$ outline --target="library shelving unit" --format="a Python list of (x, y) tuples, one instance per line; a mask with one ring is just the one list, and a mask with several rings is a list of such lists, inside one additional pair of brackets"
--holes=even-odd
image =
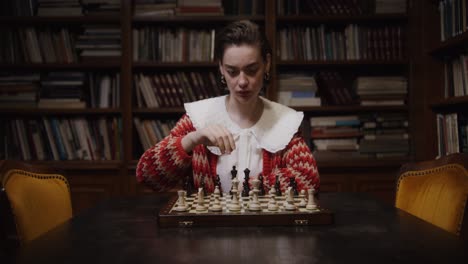
[[(385, 76), (398, 75), (405, 76), (408, 80), (407, 104), (398, 106), (384, 105), (366, 106), (358, 104), (338, 105), (329, 105), (302, 107), (295, 107), (296, 109), (304, 112), (306, 121), (310, 118), (328, 116), (337, 116), (394, 113), (407, 115), (409, 123), (408, 131), (409, 135), (409, 155), (404, 157), (380, 158), (359, 157), (355, 158), (320, 158), (320, 154), (316, 156), (322, 184), (321, 191), (336, 191), (369, 192), (391, 203), (394, 198), (394, 189), (397, 172), (401, 164), (414, 159), (415, 151), (413, 142), (411, 105), (414, 94), (412, 90), (412, 74), (410, 70), (412, 62), (408, 56), (413, 47), (409, 37), (411, 26), (411, 8), (404, 14), (376, 14), (372, 12), (362, 12), (353, 7), (348, 7), (353, 10), (332, 11), (314, 15), (303, 14), (299, 11), (274, 12), (271, 19), (268, 23), (274, 25), (272, 39), (278, 40), (274, 50), (282, 51), (281, 43), (281, 30), (287, 28), (288, 41), (293, 41), (295, 46), (300, 46), (300, 37), (295, 36), (294, 29), (299, 30), (324, 27), (325, 34), (332, 31), (339, 32), (349, 25), (364, 29), (368, 28), (373, 29), (380, 34), (379, 28), (396, 26), (401, 28), (401, 35), (397, 38), (401, 39), (400, 56), (367, 58), (362, 55), (358, 58), (344, 57), (340, 52), (338, 47), (329, 48), (331, 55), (327, 54), (326, 58), (304, 60), (305, 55), (297, 55), (300, 51), (293, 51), (293, 59), (282, 60), (278, 55), (275, 61), (276, 77), (280, 73), (308, 71), (314, 73), (322, 71), (335, 71), (346, 75), (357, 76)], [(323, 36), (325, 45), (334, 46), (333, 39), (338, 37), (332, 35), (330, 40)], [(278, 82), (273, 82), (272, 97), (277, 98)], [(394, 41), (386, 36), (379, 40), (383, 43), (378, 45), (389, 45), (388, 42)], [(310, 33), (312, 41), (318, 37), (314, 33)], [(304, 137), (310, 137), (310, 131), (306, 130)], [(325, 0), (323, 5), (327, 5)], [(344, 48), (349, 50), (349, 46)]]
[[(341, 28), (349, 24), (364, 25), (378, 25), (395, 24), (407, 29), (402, 36), (406, 54), (410, 54), (416, 42), (412, 40), (413, 16), (411, 7), (406, 14), (336, 15), (279, 15), (277, 1), (259, 1), (263, 7), (259, 14), (250, 14), (215, 16), (182, 16), (136, 17), (133, 13), (134, 5), (132, 1), (122, 0), (120, 14), (113, 16), (52, 17), (0, 17), (0, 24), (11, 28), (60, 26), (73, 28), (88, 24), (113, 25), (120, 28), (121, 40), (121, 56), (118, 60), (68, 63), (0, 63), (0, 72), (28, 72), (44, 73), (56, 71), (105, 72), (118, 72), (120, 87), (118, 107), (74, 109), (63, 108), (49, 109), (27, 108), (0, 108), (0, 120), (58, 117), (58, 118), (115, 118), (120, 119), (119, 145), (121, 154), (110, 160), (89, 160), (31, 161), (63, 169), (70, 180), (74, 209), (78, 211), (88, 207), (103, 199), (114, 196), (137, 195), (151, 192), (135, 182), (135, 170), (137, 161), (144, 148), (135, 125), (135, 119), (168, 121), (177, 119), (183, 115), (184, 111), (180, 104), (162, 107), (155, 107), (142, 102), (143, 98), (137, 79), (144, 75), (173, 74), (200, 72), (217, 74), (217, 65), (211, 60), (166, 60), (155, 58), (140, 58), (137, 53), (142, 51), (137, 35), (143, 31), (158, 32), (159, 28), (168, 28), (174, 31), (179, 29), (199, 31), (217, 29), (232, 21), (243, 19), (251, 19), (264, 28), (274, 51), (278, 50), (279, 29), (290, 26), (322, 25)], [(403, 106), (393, 106), (327, 105), (315, 107), (296, 107), (297, 110), (304, 111), (306, 119), (316, 116), (347, 115), (371, 113), (403, 113), (409, 116), (410, 153), (408, 157), (400, 158), (345, 160), (317, 160), (322, 183), (321, 192), (346, 191), (369, 192), (391, 202), (394, 196), (394, 187), (396, 174), (402, 163), (415, 159), (418, 155), (418, 145), (413, 142), (415, 137), (413, 103), (417, 101), (418, 94), (413, 91), (415, 85), (412, 67), (414, 60), (406, 55), (398, 59), (386, 60), (363, 59), (359, 60), (292, 60), (282, 61), (278, 56), (273, 56), (272, 79), (265, 97), (276, 101), (278, 94), (278, 73), (292, 71), (309, 71), (330, 70), (356, 74), (404, 75), (409, 79), (407, 104)]]
[(442, 1), (426, 1), (422, 3), (423, 21), (428, 27), (433, 26), (432, 30), (423, 30), (424, 50), (423, 55), (427, 62), (425, 71), (430, 72), (426, 77), (428, 110), (427, 116), (429, 129), (434, 132), (430, 135), (434, 140), (427, 152), (434, 156), (441, 156), (457, 152), (468, 152), (468, 120), (468, 105), (467, 60), (467, 51), (466, 47), (468, 43), (467, 11), (455, 5), (464, 6), (468, 4), (465, 0), (452, 2), (440, 0)]
[[(73, 205), (76, 212), (93, 205), (96, 201), (120, 194), (122, 183), (122, 169), (125, 158), (118, 159), (94, 161), (86, 160), (54, 161), (48, 160), (44, 161), (36, 160), (30, 161), (55, 167), (65, 171), (71, 185)], [(7, 122), (12, 119), (31, 120), (55, 118), (67, 120), (73, 118), (95, 119), (100, 118), (114, 118), (121, 119), (125, 110), (120, 106), (115, 107), (75, 109), (57, 107), (48, 109), (23, 107), (19, 108), (14, 107), (10, 108), (1, 107), (0, 112), (0, 119)], [(41, 17), (33, 16), (15, 17), (4, 16), (0, 17), (2, 32), (5, 27), (15, 30), (22, 28), (68, 28), (75, 29), (84, 25), (110, 25), (120, 28), (122, 17), (118, 15), (105, 15), (107, 16), (57, 17)], [(66, 72), (70, 71), (79, 72), (106, 72), (121, 73), (121, 65), (120, 61), (107, 61), (103, 60), (98, 63), (92, 62), (81, 62), (61, 63), (57, 62), (47, 63), (32, 63), (22, 62), (0, 63), (0, 72), (5, 73), (18, 73), (28, 74), (33, 73), (42, 75), (52, 72)], [(5, 144), (11, 145), (15, 148), (20, 148), (9, 138)]]

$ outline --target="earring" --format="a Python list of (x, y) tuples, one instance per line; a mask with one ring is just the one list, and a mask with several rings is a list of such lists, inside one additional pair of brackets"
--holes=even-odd
[(221, 84), (226, 85), (226, 80), (223, 74), (222, 76), (221, 74), (220, 79)]
[(271, 80), (270, 79), (270, 75), (269, 72), (265, 72), (264, 76), (264, 80), (267, 81)]

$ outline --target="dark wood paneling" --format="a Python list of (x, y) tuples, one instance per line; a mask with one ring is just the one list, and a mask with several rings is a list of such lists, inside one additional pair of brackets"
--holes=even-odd
[(99, 202), (109, 198), (122, 195), (122, 184), (118, 170), (116, 171), (81, 172), (67, 171), (66, 173), (70, 186), (74, 214), (77, 214), (86, 209), (94, 206)]

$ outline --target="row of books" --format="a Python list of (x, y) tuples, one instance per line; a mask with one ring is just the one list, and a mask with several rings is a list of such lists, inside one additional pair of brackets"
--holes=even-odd
[(410, 141), (408, 128), (409, 126), (407, 114), (399, 113), (381, 113), (377, 114), (361, 115), (360, 118), (362, 125), (362, 130), (365, 136), (360, 140), (359, 153), (374, 155), (378, 158), (401, 157), (405, 157), (409, 156), (410, 150)]
[[(324, 25), (316, 27), (300, 27), (294, 26), (280, 29), (278, 41), (279, 58), (284, 61), (293, 60), (355, 60), (359, 59), (392, 60), (404, 58), (405, 51), (402, 42), (402, 27), (396, 27), (368, 28), (355, 25), (348, 25), (341, 31), (326, 29)], [(76, 34), (65, 28), (57, 29), (48, 28), (42, 29), (28, 28), (21, 28), (17, 30), (6, 30), (4, 38), (0, 43), (0, 62), (9, 63), (29, 62), (34, 63), (67, 63), (98, 58), (119, 58), (121, 54), (120, 30), (116, 28), (86, 26), (83, 34)], [(144, 27), (133, 30), (133, 57), (135, 61), (182, 62), (204, 62), (213, 61), (214, 55), (214, 49), (215, 29), (198, 30), (183, 28)]]
[(263, 15), (265, 12), (265, 1), (263, 0), (242, 0), (236, 1), (226, 0), (222, 0), (223, 4), (224, 12), (225, 15)]
[(285, 73), (279, 75), (279, 84), (278, 101), (283, 104), (290, 106), (309, 106), (332, 105), (356, 105), (358, 104), (366, 106), (383, 105), (405, 105), (407, 98), (407, 78), (403, 76), (347, 76), (338, 72), (328, 71), (322, 71), (314, 73)]
[(0, 73), (0, 108), (10, 108), (17, 107), (22, 108), (37, 107), (37, 99), (39, 87), (40, 75), (41, 74), (35, 73), (34, 74), (30, 73), (16, 74), (12, 73)]
[(352, 86), (351, 77), (334, 71), (321, 71), (317, 73), (318, 94), (322, 100), (323, 105), (355, 105), (359, 104), (359, 99), (355, 91)]
[(120, 75), (113, 73), (95, 73), (73, 72), (65, 71), (67, 72), (50, 72), (41, 76), (38, 74), (5, 74), (0, 76), (0, 108), (32, 108), (36, 107), (41, 108), (84, 108), (88, 107), (95, 108), (107, 108), (120, 106)]
[(133, 56), (134, 60), (166, 62), (201, 62), (213, 61), (214, 55), (214, 51), (215, 29), (207, 29), (199, 30), (183, 28), (155, 27), (142, 27), (144, 28), (133, 29)]
[(464, 113), (461, 112), (459, 113), (437, 114), (436, 119), (437, 117), (438, 153), (439, 156), (442, 156), (454, 153), (460, 153), (458, 152), (468, 153), (468, 115), (465, 111)]
[(134, 16), (137, 17), (173, 16), (209, 16), (232, 15), (255, 15), (264, 14), (264, 0), (242, 0), (238, 1), (224, 0), (149, 0), (136, 0), (134, 3)]
[(185, 103), (221, 95), (222, 93), (217, 83), (215, 75), (213, 72), (175, 72), (173, 73), (155, 74), (151, 75), (141, 74), (134, 76), (134, 84), (136, 88), (136, 103), (138, 107), (148, 107), (152, 108), (165, 107), (180, 107)]
[(407, 91), (408, 82), (406, 77), (402, 76), (358, 76), (354, 82), (354, 89), (359, 97), (361, 105), (406, 105)]
[(5, 63), (69, 63), (78, 61), (78, 57), (73, 48), (74, 46), (73, 38), (68, 29), (62, 28), (45, 28), (40, 30), (38, 29), (27, 27), (28, 28), (5, 29), (3, 33), (3, 37), (0, 43), (0, 62)]
[[(0, 97), (1, 107), (80, 108), (107, 108), (120, 106), (120, 74), (111, 72), (91, 73), (65, 71), (63, 72), (52, 72), (45, 74), (5, 74), (0, 77)], [(402, 76), (366, 76), (350, 77), (337, 72), (322, 71), (314, 73), (283, 73), (279, 75), (279, 83), (278, 102), (290, 106), (350, 105), (402, 105), (406, 104), (407, 88), (407, 79)], [(140, 108), (181, 107), (184, 103), (219, 96), (225, 93), (219, 84), (215, 71), (177, 71), (154, 74), (141, 73), (134, 75), (135, 103)]]
[(278, 14), (283, 15), (354, 15), (373, 14), (406, 13), (406, 0), (277, 0), (277, 6)]
[(38, 105), (39, 108), (58, 108), (62, 107), (69, 108), (86, 108), (86, 103), (84, 100), (84, 94), (85, 74), (82, 72), (51, 72), (42, 78), (40, 83)]
[(444, 94), (445, 98), (460, 96), (468, 96), (468, 55), (462, 54), (457, 57), (455, 57), (451, 60), (445, 62), (444, 67), (444, 77), (445, 81), (444, 88)]
[(3, 33), (3, 37), (0, 41), (0, 62), (5, 63), (71, 63), (92, 58), (99, 58), (120, 57), (120, 29), (116, 28), (93, 26), (85, 26), (81, 35), (66, 28), (33, 28), (29, 27), (14, 29), (6, 29)]
[(169, 135), (170, 131), (176, 124), (176, 120), (168, 120), (164, 121), (160, 120), (148, 119), (141, 119), (136, 116), (133, 120), (138, 136), (140, 146), (142, 151), (149, 149), (164, 138)]
[(440, 37), (442, 41), (460, 34), (467, 31), (468, 25), (467, 13), (468, 13), (468, 0), (439, 0), (440, 24)]
[(60, 1), (40, 0), (2, 0), (0, 3), (0, 15), (3, 16), (36, 16), (74, 16), (91, 15), (114, 14), (118, 14), (120, 10), (120, 0), (64, 0)]
[(85, 25), (83, 34), (79, 34), (74, 46), (83, 61), (92, 60), (97, 59), (98, 61), (104, 58), (108, 59), (111, 58), (116, 59), (120, 58), (121, 54), (121, 39), (120, 28), (111, 26), (107, 26)]
[(0, 152), (0, 158), (5, 159), (38, 160), (118, 160), (122, 158), (121, 143), (122, 126), (120, 118), (101, 118), (93, 119), (80, 117), (72, 118), (45, 117), (40, 119), (12, 119), (7, 121), (3, 120), (1, 124), (3, 128), (0, 133), (0, 139), (2, 142)]
[(177, 15), (178, 16), (207, 16), (224, 15), (224, 10), (223, 5), (221, 0), (202, 0), (198, 1), (188, 0), (136, 0), (134, 7), (134, 16), (137, 17), (171, 16)]
[(369, 114), (367, 115), (325, 116), (321, 117), (311, 117), (309, 121), (311, 129), (310, 135), (312, 139), (312, 146), (317, 155), (338, 158), (357, 158), (362, 157), (369, 158), (404, 157), (409, 155), (409, 144), (408, 121), (406, 114)]
[(360, 59), (375, 60), (390, 60), (403, 59), (405, 55), (405, 49), (403, 43), (403, 28), (400, 26), (392, 26), (370, 27), (350, 24), (341, 29), (328, 27), (322, 24), (316, 27), (305, 26), (291, 26), (280, 28), (278, 36), (278, 45), (279, 57), (282, 61), (295, 60), (356, 60)]
[(317, 94), (318, 87), (317, 83), (315, 79), (315, 75), (310, 73), (305, 72), (303, 73), (280, 73), (278, 79), (279, 79), (278, 84), (279, 88), (278, 95), (278, 102), (285, 105), (290, 106), (321, 106), (321, 98)]

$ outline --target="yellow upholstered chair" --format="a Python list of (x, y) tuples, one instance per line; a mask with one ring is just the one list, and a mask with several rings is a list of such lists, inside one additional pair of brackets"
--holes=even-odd
[[(12, 161), (4, 161), (1, 165), (0, 171), (3, 195), (8, 203), (8, 209), (11, 213), (16, 229), (16, 235), (20, 243), (26, 243), (34, 239), (58, 225), (66, 221), (72, 217), (72, 210), (69, 186), (66, 178), (59, 174), (54, 174), (50, 169)], [(7, 230), (6, 233), (10, 232), (12, 230)]]
[(468, 184), (468, 154), (457, 153), (440, 158), (436, 160), (405, 164), (401, 167), (398, 182), (397, 180), (396, 203), (396, 207), (461, 237), (467, 240), (468, 236), (468, 216), (464, 217), (467, 212)]

